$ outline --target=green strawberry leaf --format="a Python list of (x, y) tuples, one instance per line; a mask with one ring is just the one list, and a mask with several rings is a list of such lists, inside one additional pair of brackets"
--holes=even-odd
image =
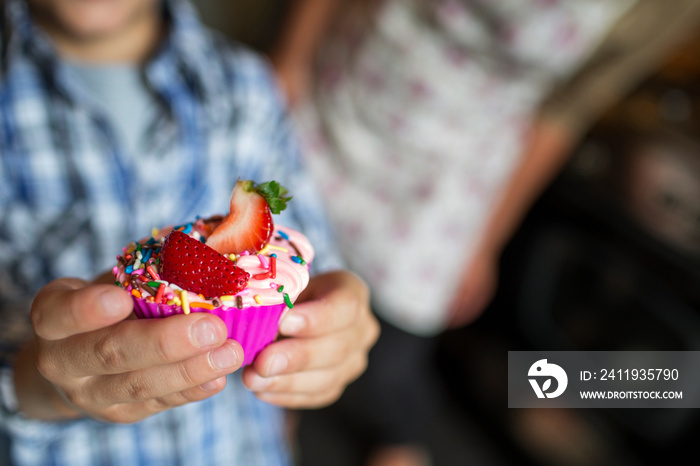
[(278, 214), (287, 207), (287, 202), (291, 200), (293, 196), (287, 196), (288, 190), (275, 181), (269, 181), (258, 184), (251, 183), (250, 187), (246, 186), (246, 190), (254, 189), (259, 194), (266, 200), (270, 208), (270, 211), (274, 214)]

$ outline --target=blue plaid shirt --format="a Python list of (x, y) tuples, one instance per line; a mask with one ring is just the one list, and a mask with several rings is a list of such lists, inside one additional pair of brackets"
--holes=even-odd
[(123, 245), (150, 232), (152, 227), (178, 223), (226, 211), (232, 187), (238, 177), (257, 180), (276, 179), (289, 188), (295, 199), (277, 222), (305, 231), (317, 250), (316, 272), (340, 267), (329, 229), (307, 172), (302, 167), (299, 153), (267, 66), (258, 57), (204, 29), (187, 3), (166, 0), (163, 11), (172, 27), (156, 54), (143, 68), (145, 83), (159, 104), (156, 118), (151, 122), (143, 153), (130, 153), (116, 136), (114, 127), (53, 49), (51, 43), (31, 21), (26, 4), (18, 0), (5, 1), (0, 33), (2, 52), (0, 75), (0, 346), (5, 363), (0, 422), (12, 464), (27, 465), (261, 465), (289, 463), (282, 432), (281, 411), (258, 400), (242, 386), (239, 375), (229, 376), (226, 390), (210, 399), (171, 410), (131, 425), (115, 425), (87, 419), (58, 423), (32, 421), (13, 411), (8, 382), (11, 378), (11, 356), (28, 331), (28, 303), (40, 287), (56, 277), (73, 276), (88, 278), (110, 268)]

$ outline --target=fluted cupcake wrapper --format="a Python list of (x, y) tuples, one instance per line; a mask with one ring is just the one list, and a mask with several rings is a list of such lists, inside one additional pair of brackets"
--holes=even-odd
[[(263, 306), (252, 306), (241, 309), (223, 306), (212, 310), (201, 308), (191, 308), (191, 312), (205, 312), (216, 315), (224, 321), (228, 330), (228, 338), (236, 340), (244, 349), (244, 365), (250, 364), (258, 353), (275, 340), (278, 332), (279, 321), (286, 308), (285, 303), (280, 304)], [(161, 318), (184, 313), (181, 307), (176, 305), (159, 304), (148, 302), (143, 299), (132, 296), (135, 305), (134, 312), (140, 318)]]

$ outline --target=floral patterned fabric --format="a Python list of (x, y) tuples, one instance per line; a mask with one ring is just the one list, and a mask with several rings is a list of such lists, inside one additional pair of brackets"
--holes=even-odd
[(312, 167), (322, 188), (348, 263), (372, 285), (377, 312), (394, 324), (417, 334), (430, 335), (444, 329), (447, 307), (461, 273), (473, 255), (494, 206), (518, 162), (530, 122), (544, 96), (556, 84), (573, 73), (603, 39), (608, 28), (635, 2), (626, 0), (389, 0), (347, 8), (321, 52), (312, 104), (298, 112)]

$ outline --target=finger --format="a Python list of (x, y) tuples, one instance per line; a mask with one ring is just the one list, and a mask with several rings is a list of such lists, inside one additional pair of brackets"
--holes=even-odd
[(344, 293), (336, 292), (324, 298), (299, 304), (287, 312), (280, 324), (280, 331), (281, 335), (306, 337), (323, 335), (337, 331), (352, 325), (359, 316), (360, 310), (356, 296), (346, 297)]
[(355, 332), (347, 329), (340, 332), (333, 333), (322, 337), (310, 338), (292, 338), (279, 340), (265, 348), (256, 358), (253, 364), (254, 370), (263, 377), (267, 377), (294, 372), (328, 368), (341, 363), (354, 351), (365, 351), (364, 347), (359, 347)]
[(227, 381), (226, 376), (222, 376), (206, 382), (198, 386), (187, 389), (180, 392), (149, 400), (146, 402), (151, 405), (153, 411), (158, 412), (186, 404), (191, 402), (200, 401), (220, 392), (225, 388)]
[(335, 379), (335, 373), (332, 371), (311, 371), (289, 375), (285, 375), (265, 378), (259, 376), (254, 372), (246, 372), (243, 378), (244, 384), (248, 389), (257, 393), (285, 393), (308, 394), (316, 394), (325, 392), (339, 385)]
[(113, 405), (106, 409), (99, 417), (102, 420), (115, 423), (131, 423), (139, 421), (147, 417), (157, 413), (193, 402), (200, 401), (210, 397), (222, 391), (226, 384), (226, 377), (220, 377), (203, 385), (162, 397), (135, 403), (126, 403)]
[(300, 372), (270, 377), (262, 377), (251, 368), (246, 368), (243, 373), (243, 381), (246, 387), (257, 393), (270, 393), (307, 394), (322, 398), (325, 393), (338, 391), (340, 387), (344, 387), (351, 381), (356, 379), (365, 370), (367, 362), (364, 354), (357, 354), (331, 370), (317, 370)]
[(240, 344), (232, 340), (227, 340), (222, 346), (204, 354), (177, 363), (149, 368), (122, 374), (94, 377), (84, 388), (83, 392), (87, 394), (91, 399), (84, 402), (100, 405), (109, 405), (117, 403), (127, 403), (151, 400), (165, 397), (198, 387), (233, 372), (239, 368), (243, 361), (243, 352)]
[(215, 316), (205, 313), (195, 313), (188, 315), (177, 315), (162, 319), (127, 320), (107, 328), (47, 344), (39, 359), (40, 369), (47, 370), (50, 377), (52, 368), (70, 376), (88, 376), (123, 373), (184, 360), (223, 344), (227, 336), (226, 326), (222, 320)]
[(50, 283), (41, 289), (32, 304), (31, 317), (35, 332), (41, 338), (49, 340), (55, 340), (109, 326), (126, 318), (131, 314), (133, 307), (132, 300), (126, 292), (112, 285), (87, 285), (85, 281), (74, 279), (60, 279)]
[(256, 393), (256, 397), (262, 401), (281, 407), (289, 409), (317, 409), (329, 406), (337, 401), (344, 391), (339, 389), (334, 392), (329, 392), (322, 395), (295, 394), (285, 393), (280, 394), (276, 393)]

